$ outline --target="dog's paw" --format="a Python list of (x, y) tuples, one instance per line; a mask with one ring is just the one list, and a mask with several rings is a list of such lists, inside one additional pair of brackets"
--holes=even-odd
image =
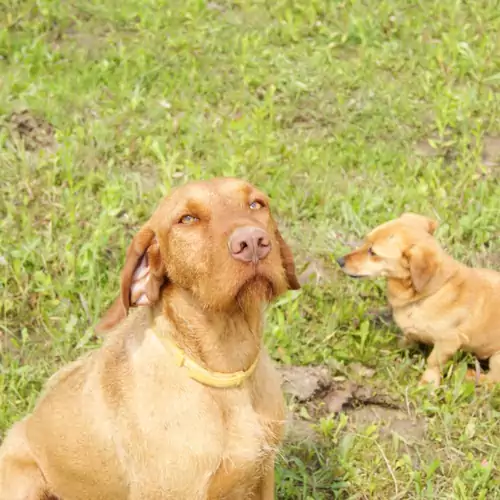
[(467, 369), (465, 376), (465, 380), (477, 382), (481, 382), (484, 377), (483, 373), (478, 373), (477, 370), (471, 369)]
[(468, 369), (465, 376), (465, 380), (475, 382), (476, 384), (487, 385), (492, 386), (490, 385), (495, 385), (496, 382), (489, 377), (488, 374), (480, 373), (473, 369)]
[(427, 385), (428, 386), (438, 387), (439, 386), (441, 381), (441, 377), (438, 369), (427, 368), (421, 378), (419, 384), (421, 386)]

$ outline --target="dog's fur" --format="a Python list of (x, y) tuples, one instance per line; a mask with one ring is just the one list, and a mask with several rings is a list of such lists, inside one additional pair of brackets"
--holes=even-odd
[[(264, 303), (291, 288), (299, 288), (291, 252), (283, 240), (269, 210), (269, 199), (249, 184), (235, 179), (217, 179), (205, 182), (191, 183), (172, 192), (135, 236), (129, 248), (121, 277), (121, 294), (100, 322), (98, 330), (107, 332), (101, 348), (61, 369), (50, 379), (33, 413), (13, 426), (0, 449), (0, 500), (39, 500), (53, 496), (65, 500), (213, 500), (274, 499), (274, 457), (283, 434), (284, 410), (280, 379), (262, 345), (262, 316)], [(261, 352), (255, 372), (238, 388), (214, 389), (190, 379), (185, 368), (175, 365), (172, 352), (160, 341), (163, 336), (172, 340), (201, 365), (215, 372), (246, 370)], [(234, 230), (243, 226), (253, 226), (267, 231), (272, 251), (257, 264), (238, 261), (230, 256), (228, 239)], [(128, 315), (128, 308), (142, 304)]]
[(345, 273), (351, 276), (372, 278), (385, 277), (388, 281), (388, 297), (393, 313), (394, 320), (403, 331), (407, 345), (417, 342), (433, 345), (421, 382), (439, 384), (441, 379), (440, 368), (460, 349), (475, 353), (479, 359), (489, 359), (490, 372), (485, 378), (494, 382), (500, 382), (500, 273), (486, 269), (474, 269), (456, 261), (440, 247), (433, 235), (438, 225), (436, 221), (417, 214), (407, 213), (376, 228), (368, 234), (362, 246), (338, 260)]

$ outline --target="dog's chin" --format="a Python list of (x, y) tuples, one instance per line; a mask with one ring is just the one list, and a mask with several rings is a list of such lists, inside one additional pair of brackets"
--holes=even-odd
[(284, 274), (274, 273), (267, 273), (265, 269), (260, 269), (247, 279), (240, 288), (237, 297), (237, 301), (238, 305), (246, 310), (250, 310), (257, 305), (261, 306), (271, 302), (275, 298), (288, 290), (288, 285)]
[(261, 274), (256, 274), (247, 280), (246, 280), (238, 291), (238, 298), (241, 299), (258, 301), (259, 302), (271, 300), (275, 293), (275, 287), (272, 280), (266, 276)]
[(229, 311), (235, 308), (248, 310), (255, 306), (260, 305), (264, 302), (269, 302), (275, 295), (278, 290), (279, 281), (270, 276), (265, 273), (253, 270), (234, 275), (224, 280), (219, 279), (216, 285), (212, 284), (211, 289), (203, 289), (199, 295), (199, 302), (203, 303), (206, 309), (222, 311)]
[(207, 308), (221, 310), (230, 310), (235, 307), (239, 309), (243, 308), (247, 310), (270, 302), (276, 297), (287, 291), (288, 285), (284, 271), (282, 272), (277, 272), (265, 266), (248, 266), (235, 272), (232, 277), (234, 279), (220, 280), (218, 285), (210, 292), (204, 289), (204, 303), (207, 304)]

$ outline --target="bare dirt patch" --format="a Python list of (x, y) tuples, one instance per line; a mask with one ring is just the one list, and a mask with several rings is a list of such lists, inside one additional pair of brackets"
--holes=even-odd
[(436, 157), (440, 155), (440, 151), (430, 143), (428, 139), (419, 140), (415, 146), (415, 151), (417, 155), (425, 157)]
[[(325, 366), (290, 366), (280, 368), (283, 384), (283, 390), (289, 402), (289, 413), (287, 419), (287, 440), (292, 442), (306, 440), (319, 441), (320, 437), (314, 428), (321, 418), (343, 412), (349, 416), (349, 426), (356, 431), (361, 431), (368, 426), (374, 424), (378, 426), (381, 437), (389, 437), (396, 433), (408, 442), (418, 441), (425, 438), (425, 426), (424, 421), (411, 415), (407, 408), (383, 394), (379, 393), (368, 384), (362, 384), (331, 375), (329, 368)], [(373, 376), (373, 370), (357, 363), (353, 368), (363, 379), (368, 380)]]
[(500, 166), (500, 137), (485, 136), (483, 140), (483, 144), (482, 159), (484, 165), (488, 167), (493, 167)]
[(304, 403), (311, 400), (321, 392), (326, 389), (330, 388), (332, 383), (332, 379), (328, 368), (324, 366), (290, 366), (286, 367), (281, 367), (280, 370), (283, 382), (283, 389), (286, 394), (301, 403)]
[(364, 428), (370, 425), (379, 424), (380, 435), (388, 437), (396, 433), (408, 441), (418, 441), (425, 438), (425, 427), (424, 422), (420, 419), (414, 419), (408, 416), (407, 412), (394, 408), (388, 408), (378, 405), (369, 404), (358, 408), (350, 412), (352, 424), (358, 429)]
[(453, 139), (452, 130), (448, 128), (441, 134), (436, 133), (428, 137), (423, 138), (415, 144), (415, 151), (418, 156), (427, 157), (443, 157), (447, 160), (453, 159), (456, 155), (455, 146), (455, 142)]
[(28, 151), (35, 151), (42, 150), (54, 151), (57, 147), (54, 128), (49, 122), (42, 118), (33, 114), (28, 110), (24, 110), (19, 112), (15, 112), (11, 114), (7, 121), (7, 125), (11, 132), (12, 136), (16, 142), (20, 142), (24, 144), (24, 148)]
[[(457, 150), (457, 143), (452, 135), (451, 130), (446, 130), (442, 136), (435, 134), (422, 139), (415, 144), (414, 150), (417, 155), (426, 158), (442, 157), (448, 162), (452, 162), (459, 154)], [(479, 140), (472, 138), (467, 146), (469, 150), (479, 150), (481, 157), (481, 164), (476, 174), (477, 178), (489, 177), (493, 175), (498, 175), (498, 169), (500, 166), (500, 137), (492, 136), (486, 136)]]

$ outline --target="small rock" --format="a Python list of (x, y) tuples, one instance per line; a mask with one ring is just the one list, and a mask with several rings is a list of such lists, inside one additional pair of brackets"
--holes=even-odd
[(332, 383), (332, 379), (328, 369), (323, 366), (288, 366), (279, 368), (283, 382), (283, 391), (300, 402), (305, 402), (309, 400), (318, 392), (329, 387)]
[(351, 400), (353, 396), (353, 392), (351, 387), (347, 387), (347, 388), (339, 390), (335, 389), (327, 394), (324, 399), (328, 412), (333, 413), (338, 413), (342, 410), (343, 406)]
[(357, 375), (364, 378), (371, 378), (375, 375), (375, 370), (371, 368), (367, 367), (360, 363), (356, 362), (355, 363), (351, 363), (349, 366), (350, 370), (356, 374)]
[(373, 397), (373, 390), (371, 387), (367, 386), (357, 386), (353, 392), (354, 397), (360, 402), (364, 403), (370, 401)]

